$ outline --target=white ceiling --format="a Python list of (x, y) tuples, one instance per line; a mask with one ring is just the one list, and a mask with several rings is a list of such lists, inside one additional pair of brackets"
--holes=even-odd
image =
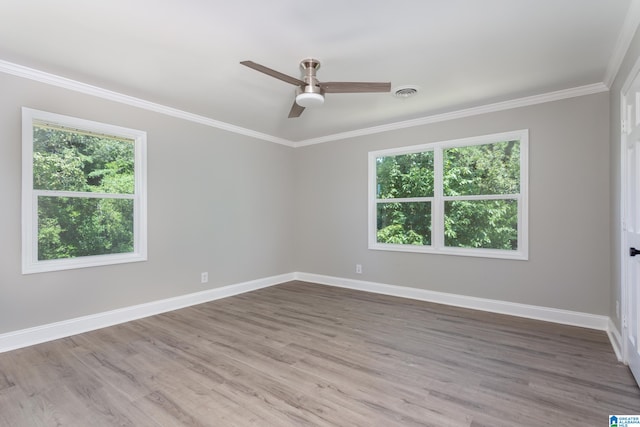
[[(615, 57), (631, 0), (316, 0), (120, 0), (98, 1), (76, 0), (1, 0), (0, 5), (0, 59), (291, 141), (298, 141), (434, 115), (492, 103), (604, 82)], [(391, 81), (393, 87), (413, 84), (421, 89), (417, 96), (403, 100), (388, 94), (327, 94), (324, 106), (306, 110), (299, 119), (287, 119), (295, 87), (238, 64), (249, 59), (295, 77), (300, 77), (299, 60), (308, 57), (318, 58), (323, 63), (318, 73), (319, 81)]]

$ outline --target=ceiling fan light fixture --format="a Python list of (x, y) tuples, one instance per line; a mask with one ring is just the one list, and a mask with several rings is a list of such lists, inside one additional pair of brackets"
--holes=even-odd
[(324, 101), (324, 97), (321, 93), (305, 92), (301, 92), (296, 97), (296, 102), (299, 106), (307, 108), (308, 107), (312, 107), (319, 106), (323, 105)]

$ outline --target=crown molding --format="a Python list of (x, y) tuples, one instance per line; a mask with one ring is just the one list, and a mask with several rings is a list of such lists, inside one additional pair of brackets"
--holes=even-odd
[(0, 59), (0, 72), (13, 75), (35, 81), (139, 108), (231, 132), (274, 143), (296, 148), (328, 142), (402, 129), (500, 111), (608, 91), (609, 87), (603, 83), (598, 83), (536, 95), (475, 107), (377, 126), (298, 141), (293, 141), (238, 126), (131, 96), (116, 92), (6, 61)]
[(451, 112), (428, 116), (416, 119), (398, 122), (330, 135), (300, 141), (295, 143), (295, 147), (300, 147), (379, 133), (457, 119), (506, 110), (576, 97), (604, 92), (610, 90), (604, 83), (597, 83), (588, 85), (510, 100)]
[(617, 75), (635, 34), (640, 24), (640, 1), (636, 0), (631, 0), (624, 22), (613, 51), (602, 82), (610, 89)]
[(0, 72), (13, 75), (54, 86), (112, 101), (174, 117), (235, 133), (270, 142), (294, 147), (294, 143), (289, 140), (277, 137), (206, 117), (163, 105), (84, 83), (24, 66), (0, 60)]

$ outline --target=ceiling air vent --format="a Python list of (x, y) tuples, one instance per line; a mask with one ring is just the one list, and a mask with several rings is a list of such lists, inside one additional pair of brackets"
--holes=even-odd
[(393, 91), (393, 95), (398, 98), (408, 98), (413, 96), (417, 94), (418, 90), (418, 88), (413, 86), (402, 86), (395, 88)]

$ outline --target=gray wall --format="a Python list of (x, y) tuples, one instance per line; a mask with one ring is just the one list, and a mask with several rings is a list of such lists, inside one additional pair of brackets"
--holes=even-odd
[[(609, 95), (605, 93), (295, 149), (254, 139), (13, 76), (0, 74), (0, 196), (0, 333), (7, 332), (264, 277), (300, 271), (599, 314), (610, 313), (610, 282), (609, 151)], [(24, 106), (148, 131), (149, 262), (24, 275), (20, 274), (21, 110)], [(367, 250), (367, 151), (521, 129), (530, 129), (530, 261), (516, 261)], [(210, 284), (200, 285), (200, 271), (209, 271)], [(354, 274), (355, 263), (363, 264), (364, 274)]]
[[(12, 76), (0, 74), (0, 228), (0, 333), (6, 332), (237, 283), (295, 271), (291, 254), (293, 243), (292, 213), (294, 148), (270, 143)], [(27, 275), (21, 275), (21, 110), (23, 106), (144, 130), (148, 132), (148, 262)], [(200, 284), (201, 271), (209, 271), (209, 284)]]
[[(609, 314), (610, 280), (609, 197), (609, 97), (607, 93), (597, 94), (456, 120), (299, 148), (295, 151), (296, 201), (296, 269), (303, 272), (363, 280), (451, 293), (605, 315)], [(530, 129), (529, 261), (521, 261), (367, 250), (367, 151), (523, 129)], [(355, 274), (355, 263), (363, 264), (363, 275)]]
[(611, 182), (610, 193), (611, 217), (610, 231), (611, 243), (611, 289), (609, 315), (619, 331), (622, 331), (620, 318), (616, 312), (616, 301), (621, 301), (621, 219), (621, 212), (620, 208), (621, 198), (621, 133), (620, 128), (621, 114), (620, 110), (621, 90), (631, 70), (640, 56), (640, 33), (636, 32), (616, 77), (610, 89), (610, 153), (611, 173), (610, 178)]

